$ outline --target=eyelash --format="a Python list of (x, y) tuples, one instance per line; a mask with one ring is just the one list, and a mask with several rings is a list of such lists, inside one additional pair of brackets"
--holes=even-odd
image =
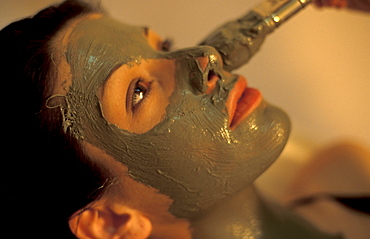
[(164, 40), (161, 45), (161, 51), (167, 52), (171, 51), (173, 44), (173, 40), (172, 40), (168, 38)]
[(147, 95), (149, 90), (144, 84), (143, 86), (143, 81), (141, 78), (137, 78), (139, 79), (134, 80), (132, 86), (130, 90), (130, 102), (129, 100), (130, 106), (133, 110), (140, 105)]
[[(131, 86), (129, 91), (131, 96), (128, 101), (130, 106), (133, 110), (140, 105), (147, 95), (149, 91), (149, 88), (140, 83), (144, 82), (141, 78), (137, 78), (139, 79), (134, 80), (132, 86)], [(167, 52), (171, 51), (172, 45), (173, 45), (173, 41), (171, 39), (167, 38), (161, 44), (161, 48), (160, 46), (161, 51)]]

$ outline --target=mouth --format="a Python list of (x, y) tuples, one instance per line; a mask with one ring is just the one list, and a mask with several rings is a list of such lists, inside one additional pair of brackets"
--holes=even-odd
[(262, 95), (259, 90), (252, 88), (247, 88), (247, 82), (245, 78), (241, 76), (239, 76), (237, 81), (233, 88), (230, 92), (226, 102), (226, 106), (228, 111), (229, 117), (229, 129), (233, 130), (246, 118), (258, 107), (262, 100)]

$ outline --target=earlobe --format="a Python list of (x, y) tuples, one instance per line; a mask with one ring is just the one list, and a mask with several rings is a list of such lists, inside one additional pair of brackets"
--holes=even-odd
[(114, 239), (118, 238), (127, 239), (144, 239), (149, 237), (152, 229), (152, 225), (149, 219), (140, 212), (136, 210), (122, 206), (118, 207), (117, 204), (113, 207), (102, 205), (85, 210), (70, 219), (69, 224), (71, 231), (80, 239)]

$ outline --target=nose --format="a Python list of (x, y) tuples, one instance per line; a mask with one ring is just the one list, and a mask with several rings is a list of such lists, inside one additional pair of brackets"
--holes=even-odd
[(185, 66), (190, 67), (189, 82), (193, 89), (197, 92), (201, 94), (209, 94), (215, 89), (216, 85), (220, 83), (221, 76), (223, 71), (222, 66), (223, 66), (222, 59), (219, 53), (213, 47), (205, 46), (198, 46), (200, 47), (189, 48), (184, 50), (185, 56), (188, 62)]
[[(197, 87), (202, 93), (209, 94), (215, 89), (217, 83), (220, 79), (220, 77), (212, 67), (213, 62), (217, 61), (218, 60), (216, 56), (214, 55), (207, 55), (209, 56), (197, 57), (196, 60), (200, 70), (202, 71), (203, 75), (202, 79), (194, 79), (195, 81), (199, 80), (198, 81), (199, 86)], [(195, 84), (197, 85), (196, 81)]]

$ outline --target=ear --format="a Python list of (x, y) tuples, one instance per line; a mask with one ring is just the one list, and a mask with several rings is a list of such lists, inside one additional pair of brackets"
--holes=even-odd
[(69, 224), (71, 231), (80, 239), (143, 239), (148, 238), (152, 230), (152, 225), (149, 219), (140, 212), (136, 210), (120, 205), (115, 205), (111, 206), (105, 205), (101, 205), (86, 210), (70, 219)]

